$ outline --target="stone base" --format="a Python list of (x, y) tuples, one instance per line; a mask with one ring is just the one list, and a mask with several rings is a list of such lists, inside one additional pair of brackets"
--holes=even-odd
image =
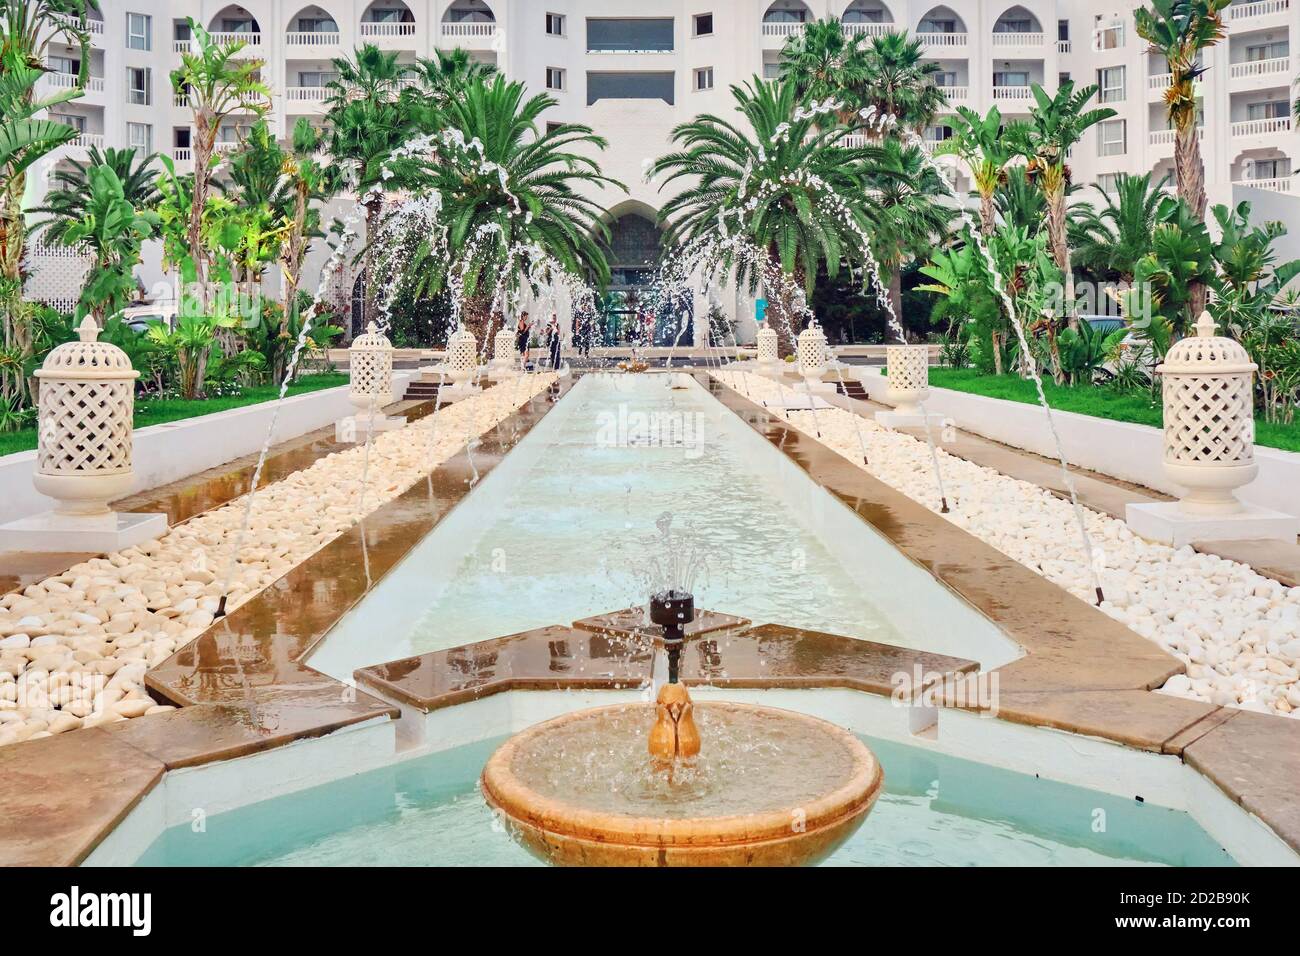
[(473, 396), (481, 392), (481, 386), (472, 382), (465, 382), (461, 383), (447, 383), (440, 387), (439, 398), (444, 405)]
[(1246, 504), (1239, 513), (1226, 515), (1195, 515), (1184, 512), (1178, 502), (1159, 502), (1126, 505), (1126, 522), (1134, 533), (1153, 541), (1178, 548), (1198, 541), (1225, 541), (1255, 539), (1274, 539), (1294, 543), (1300, 531), (1300, 517)]
[(936, 413), (925, 414), (919, 413), (901, 413), (893, 411), (880, 411), (875, 414), (875, 421), (884, 428), (895, 429), (913, 427), (925, 427), (928, 421), (931, 428), (943, 428), (944, 416)]
[(51, 511), (28, 517), (0, 526), (0, 552), (110, 553), (162, 536), (168, 529), (167, 515), (152, 513), (112, 513), (96, 516), (76, 516), (59, 514)]
[(407, 423), (405, 419), (378, 414), (371, 416), (361, 414), (336, 421), (335, 441), (341, 443), (355, 443), (364, 442), (371, 433), (375, 434), (404, 427)]

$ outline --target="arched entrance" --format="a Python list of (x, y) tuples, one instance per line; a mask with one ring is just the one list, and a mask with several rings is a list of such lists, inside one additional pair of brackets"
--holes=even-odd
[(653, 210), (640, 204), (628, 204), (612, 210), (609, 225), (610, 235), (606, 250), (611, 272), (610, 284), (602, 305), (602, 340), (605, 345), (643, 345), (670, 346), (674, 344), (691, 345), (694, 340), (692, 296), (684, 296), (681, 302), (651, 304), (649, 295), (663, 247), (663, 230), (658, 226)]

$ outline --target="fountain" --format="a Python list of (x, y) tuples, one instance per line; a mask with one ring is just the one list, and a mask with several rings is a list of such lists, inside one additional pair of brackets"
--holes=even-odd
[(880, 795), (884, 776), (872, 752), (850, 732), (820, 719), (772, 707), (717, 701), (696, 704), (678, 677), (678, 663), (695, 610), (691, 593), (671, 588), (651, 596), (649, 620), (663, 630), (656, 640), (656, 658), (667, 658), (667, 681), (657, 688), (654, 703), (621, 704), (581, 710), (539, 724), (511, 737), (487, 762), (479, 782), (486, 801), (521, 845), (547, 862), (560, 865), (605, 866), (772, 866), (809, 864), (824, 858), (857, 830)]

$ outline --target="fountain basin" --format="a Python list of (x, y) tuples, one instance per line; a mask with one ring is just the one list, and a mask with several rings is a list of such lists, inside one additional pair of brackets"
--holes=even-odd
[(727, 702), (704, 702), (694, 708), (704, 746), (693, 766), (678, 764), (671, 777), (650, 767), (645, 744), (655, 713), (651, 703), (592, 708), (565, 715), (524, 730), (504, 743), (486, 763), (480, 782), (483, 795), (517, 841), (535, 855), (553, 864), (588, 866), (782, 866), (814, 863), (828, 855), (861, 825), (882, 789), (883, 773), (872, 752), (851, 733), (818, 718), (774, 708)]

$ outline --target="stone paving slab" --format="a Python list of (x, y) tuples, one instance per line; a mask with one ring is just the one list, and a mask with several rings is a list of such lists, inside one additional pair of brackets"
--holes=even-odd
[(95, 727), (0, 747), (0, 866), (73, 866), (82, 862), (94, 846), (116, 827), (162, 777), (165, 769), (163, 762)]

